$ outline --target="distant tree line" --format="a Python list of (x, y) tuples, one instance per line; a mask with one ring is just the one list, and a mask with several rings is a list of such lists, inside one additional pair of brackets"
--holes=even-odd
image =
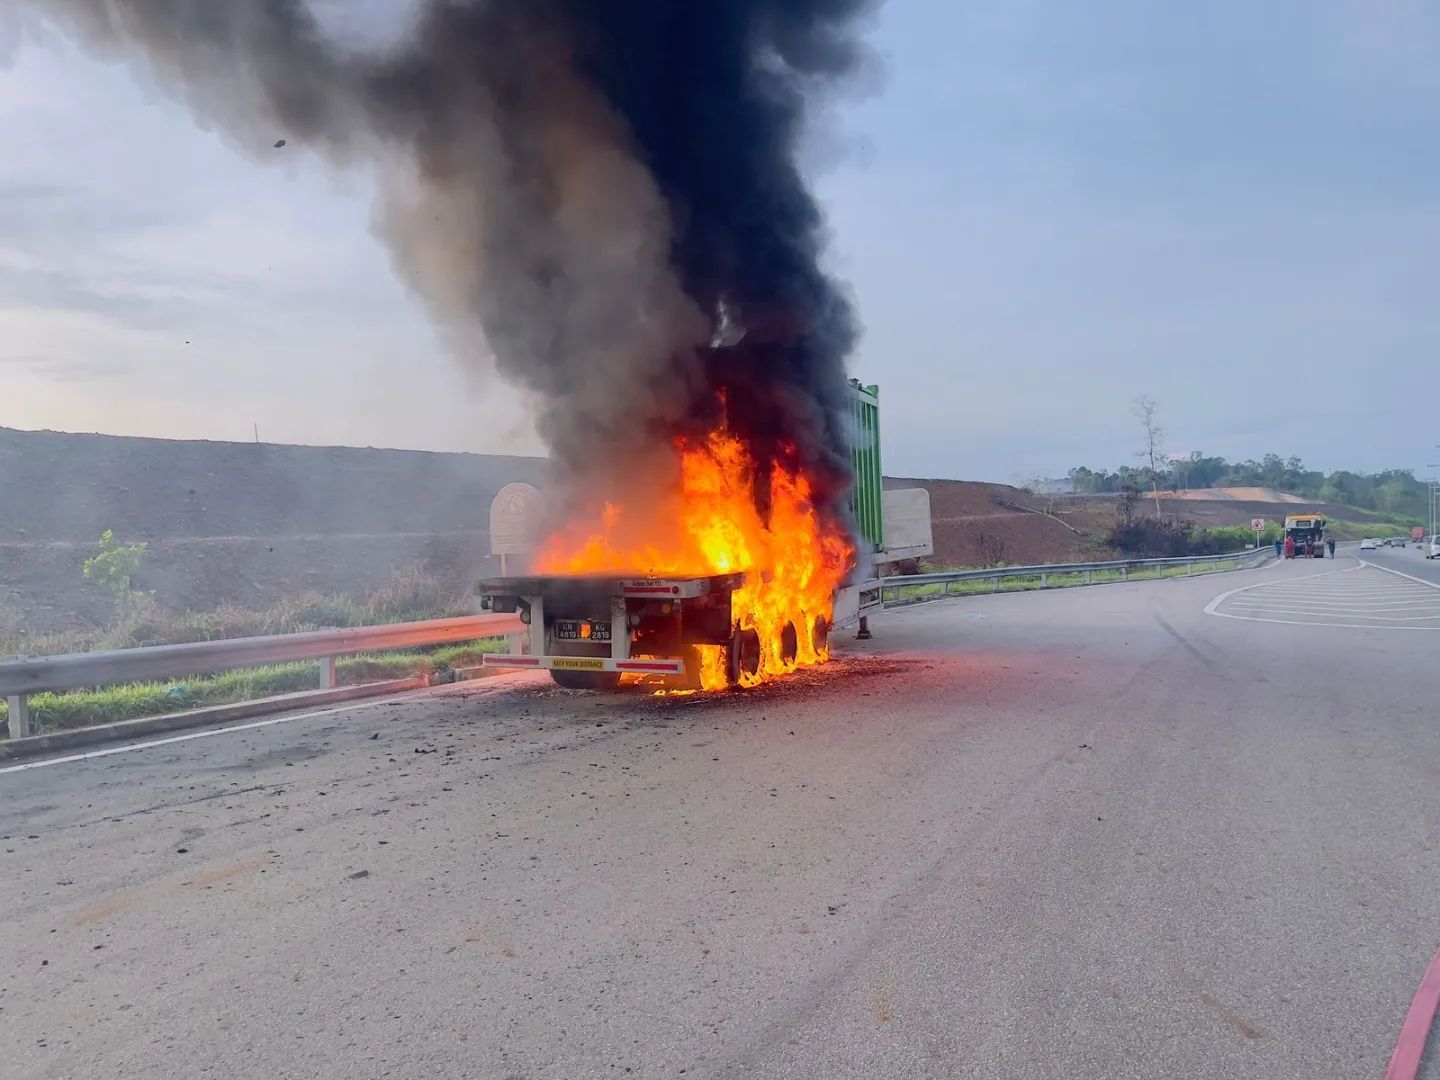
[(1198, 453), (1163, 464), (1153, 472), (1148, 464), (1137, 467), (1123, 466), (1113, 471), (1074, 468), (1067, 475), (1077, 493), (1090, 494), (1149, 490), (1155, 481), (1162, 492), (1221, 487), (1265, 487), (1326, 502), (1339, 503), (1396, 517), (1423, 519), (1428, 516), (1428, 486), (1410, 471), (1395, 469), (1372, 473), (1342, 470), (1329, 473), (1307, 469), (1299, 456), (1284, 458), (1271, 452), (1258, 461), (1230, 462), (1221, 457)]

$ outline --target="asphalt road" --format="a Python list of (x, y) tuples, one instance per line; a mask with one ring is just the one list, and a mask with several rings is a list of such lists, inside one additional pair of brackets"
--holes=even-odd
[(1404, 549), (1384, 548), (1377, 551), (1358, 553), (1365, 561), (1374, 565), (1399, 571), (1440, 585), (1440, 559), (1429, 560), (1424, 557), (1422, 550), (1411, 545)]
[(760, 691), (693, 699), (568, 695), (524, 675), (67, 763), (0, 772), (0, 1072), (11, 1078), (133, 1077), (440, 1078), (781, 1077), (1265, 1078), (1380, 1077), (1420, 974), (1440, 943), (1440, 738), (1432, 663), (1440, 634), (1227, 619), (1205, 611), (1221, 592), (1359, 566), (1347, 559), (1214, 577), (960, 600), (913, 608), (876, 621), (877, 638), (824, 669)]

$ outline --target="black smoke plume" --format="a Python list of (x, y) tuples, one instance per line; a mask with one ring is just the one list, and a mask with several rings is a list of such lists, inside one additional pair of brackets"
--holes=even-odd
[(413, 22), (396, 42), (367, 50), (335, 39), (302, 0), (34, 0), (33, 10), (102, 55), (139, 62), (188, 103), (201, 123), (216, 125), (258, 157), (308, 149), (339, 165), (376, 167), (383, 188), (375, 219), (401, 277), (421, 296), (463, 357), (493, 357), (503, 377), (533, 392), (541, 432), (563, 474), (589, 478), (654, 450), (656, 438), (687, 429), (712, 411), (716, 386), (730, 388), (729, 422), (758, 447), (783, 445), (807, 465), (828, 506), (840, 514), (848, 481), (846, 358), (858, 333), (852, 306), (820, 266), (824, 222), (795, 159), (808, 103), (852, 73), (861, 58), (855, 28), (874, 0), (435, 0), (419, 3)]

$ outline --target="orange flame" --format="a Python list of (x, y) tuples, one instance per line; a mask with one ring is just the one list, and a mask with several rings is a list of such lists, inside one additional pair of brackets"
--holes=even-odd
[[(664, 496), (642, 491), (621, 503), (607, 502), (594, 520), (567, 524), (543, 544), (535, 560), (535, 571), (548, 574), (623, 573), (654, 577), (682, 577), (746, 573), (746, 583), (732, 595), (732, 617), (740, 629), (756, 631), (760, 641), (760, 665), (756, 675), (741, 677), (746, 686), (827, 659), (827, 649), (815, 645), (816, 622), (833, 618), (833, 593), (847, 573), (854, 552), (838, 524), (826, 524), (813, 504), (811, 481), (776, 462), (771, 471), (769, 522), (764, 520), (754, 500), (755, 457), (741, 441), (726, 432), (716, 432), (703, 440), (677, 439), (674, 447), (679, 456), (679, 491)], [(699, 646), (701, 684), (706, 690), (726, 687), (724, 646)], [(783, 639), (788, 624), (796, 629), (796, 656), (787, 662)]]

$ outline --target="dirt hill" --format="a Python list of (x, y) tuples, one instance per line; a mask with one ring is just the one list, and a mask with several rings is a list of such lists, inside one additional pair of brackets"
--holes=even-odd
[(1096, 550), (1089, 536), (1105, 528), (1113, 518), (1113, 511), (1064, 506), (1056, 499), (1031, 494), (1016, 487), (981, 482), (886, 477), (886, 488), (924, 487), (930, 494), (935, 553), (933, 563), (945, 566), (977, 566), (1000, 562), (1029, 565), (1106, 557), (1104, 549)]
[(541, 459), (352, 448), (164, 440), (0, 429), (0, 629), (54, 630), (103, 621), (112, 614), (112, 600), (82, 579), (80, 566), (106, 528), (126, 543), (145, 540), (150, 546), (136, 587), (153, 590), (166, 606), (204, 610), (226, 600), (259, 606), (304, 590), (362, 596), (397, 572), (420, 567), (460, 589), (472, 577), (498, 569), (489, 557), (488, 510), (494, 495), (506, 482), (539, 480), (545, 463)]

